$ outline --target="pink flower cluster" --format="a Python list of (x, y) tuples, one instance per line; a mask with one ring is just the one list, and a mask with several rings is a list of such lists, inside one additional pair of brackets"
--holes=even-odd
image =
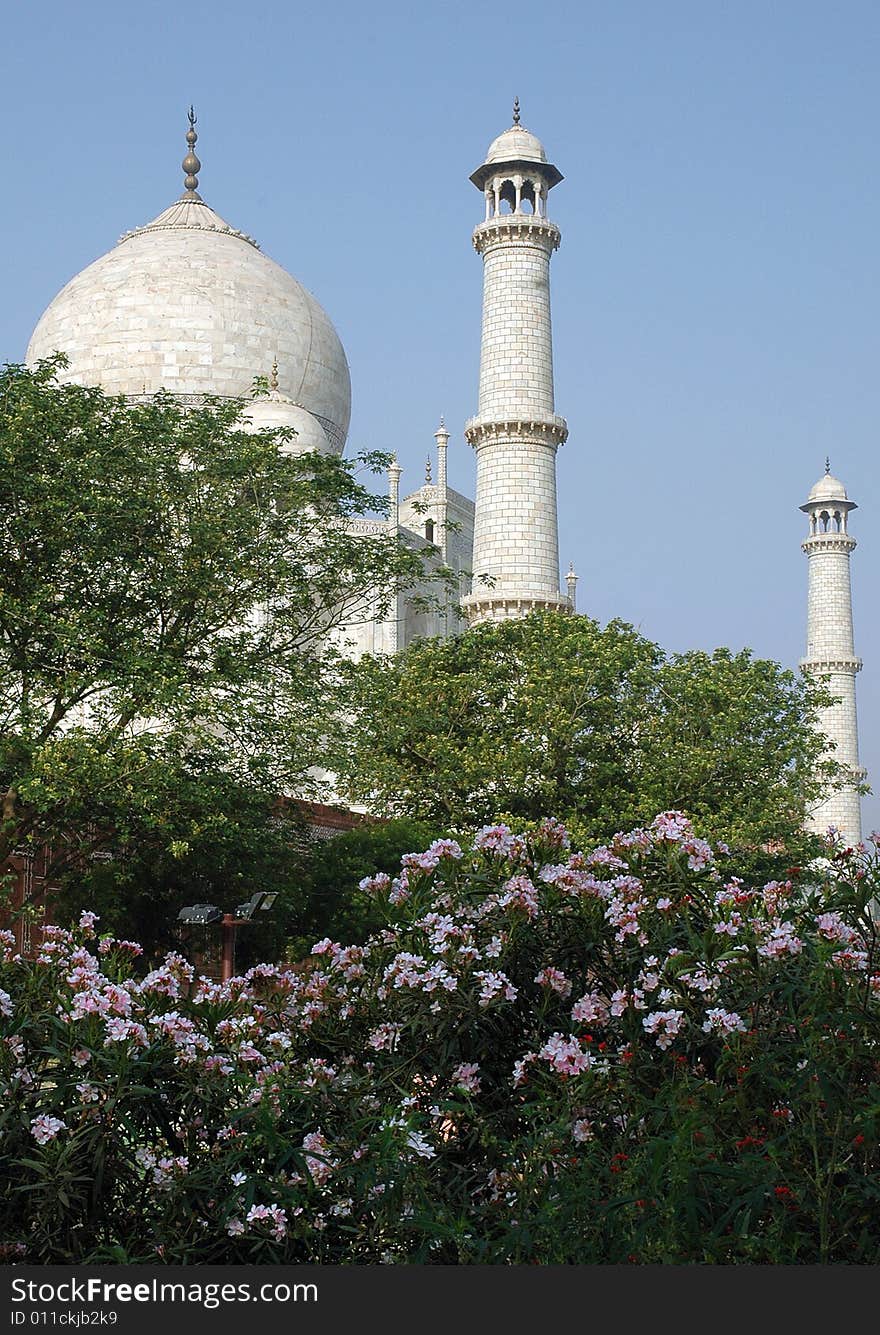
[(49, 1115), (42, 1114), (33, 1118), (31, 1122), (31, 1133), (39, 1145), (44, 1145), (55, 1139), (60, 1131), (67, 1129), (67, 1125), (62, 1119)]
[(480, 984), (478, 1003), (481, 1008), (486, 1008), (494, 1001), (499, 998), (512, 1002), (518, 995), (517, 990), (508, 977), (502, 971), (476, 971), (474, 977)]
[(572, 990), (572, 984), (562, 971), (551, 966), (545, 966), (535, 977), (534, 982), (562, 997), (568, 997)]
[(273, 1238), (280, 1243), (288, 1234), (288, 1213), (281, 1207), (277, 1205), (254, 1204), (248, 1211), (243, 1222), (239, 1217), (231, 1217), (227, 1222), (226, 1231), (230, 1237), (237, 1237), (257, 1227), (265, 1227)]
[(514, 860), (521, 858), (525, 852), (525, 840), (520, 836), (514, 835), (507, 825), (484, 826), (473, 839), (473, 850), (503, 859)]
[[(135, 1084), (164, 1079), (173, 1095), (160, 1126), (138, 1148), (136, 1173), (165, 1209), (176, 1194), (198, 1196), (198, 1219), (214, 1211), (222, 1234), (263, 1250), (290, 1237), (296, 1219), (315, 1234), (346, 1218), (369, 1229), (393, 1200), (396, 1221), (412, 1206), (399, 1188), (406, 1172), (434, 1173), (470, 1136), (484, 1108), (502, 1103), (529, 1125), (534, 1105), (553, 1109), (558, 1146), (548, 1160), (548, 1175), (594, 1138), (639, 1136), (638, 1122), (617, 1099), (628, 1070), (701, 1073), (731, 1070), (752, 1047), (760, 1009), (749, 1000), (813, 965), (875, 1007), (880, 999), (880, 977), (869, 935), (852, 926), (844, 910), (806, 908), (788, 881), (750, 889), (734, 876), (722, 883), (718, 851), (699, 839), (682, 813), (665, 812), (649, 825), (588, 854), (568, 854), (564, 829), (555, 823), (523, 837), (498, 824), (481, 830), (467, 853), (451, 839), (406, 856), (400, 877), (365, 877), (361, 890), (395, 906), (384, 929), (360, 947), (324, 938), (295, 966), (260, 965), (225, 984), (197, 978), (187, 961), (172, 953), (138, 980), (136, 943), (94, 941), (97, 919), (85, 914), (78, 934), (47, 928), (35, 966), (16, 961), (2, 932), (0, 1092), (22, 1109), (32, 1155), (67, 1132), (102, 1128), (120, 1071)], [(52, 998), (51, 1027), (63, 1035), (61, 1060), (46, 1062), (20, 1014), (31, 982)], [(518, 1191), (516, 1171), (486, 1170), (486, 1195), (503, 1202)], [(223, 1170), (222, 1185), (205, 1205), (195, 1178), (215, 1161)], [(268, 1170), (265, 1147), (286, 1139), (291, 1148), (282, 1166)]]
[(747, 1026), (738, 1013), (717, 1008), (709, 1008), (706, 1012), (706, 1018), (702, 1026), (703, 1030), (708, 1033), (714, 1031), (725, 1037), (738, 1032), (747, 1032)]
[(318, 1186), (324, 1185), (332, 1176), (336, 1163), (328, 1140), (320, 1129), (308, 1134), (303, 1138), (302, 1147), (306, 1152), (305, 1165), (313, 1182)]
[(589, 1069), (592, 1064), (592, 1059), (589, 1053), (583, 1049), (577, 1038), (571, 1035), (566, 1038), (559, 1032), (555, 1032), (540, 1049), (537, 1053), (537, 1060), (546, 1062), (558, 1073), (566, 1077), (579, 1074)]
[(598, 992), (588, 992), (577, 1000), (571, 1010), (572, 1021), (584, 1023), (604, 1023), (609, 1015), (609, 1005)]
[(462, 1063), (452, 1071), (452, 1081), (454, 1086), (469, 1093), (478, 1093), (481, 1087), (481, 1083), (479, 1075), (480, 1067), (478, 1063)]
[(671, 1009), (664, 1011), (654, 1011), (643, 1018), (642, 1024), (646, 1034), (656, 1035), (656, 1045), (663, 1050), (668, 1049), (681, 1031), (685, 1023), (685, 1013), (681, 1010)]

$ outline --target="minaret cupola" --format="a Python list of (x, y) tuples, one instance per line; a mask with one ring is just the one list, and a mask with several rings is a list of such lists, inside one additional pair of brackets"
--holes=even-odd
[(545, 150), (539, 139), (521, 125), (519, 101), (515, 98), (512, 125), (491, 143), (483, 164), (469, 177), (473, 184), (485, 194), (486, 220), (509, 213), (530, 214), (546, 217), (548, 191), (563, 180), (562, 173), (548, 161)]

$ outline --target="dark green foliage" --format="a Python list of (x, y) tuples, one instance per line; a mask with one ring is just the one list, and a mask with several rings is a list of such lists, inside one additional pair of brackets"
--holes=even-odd
[(255, 959), (277, 957), (283, 954), (288, 926), (303, 912), (292, 888), (308, 860), (312, 842), (297, 806), (279, 803), (273, 795), (240, 786), (231, 776), (176, 767), (166, 771), (167, 798), (164, 805), (151, 801), (147, 808), (127, 808), (124, 837), (117, 830), (104, 849), (95, 850), (80, 866), (69, 867), (61, 876), (61, 892), (51, 903), (52, 920), (65, 924), (75, 919), (84, 903), (92, 905), (106, 931), (139, 941), (151, 957), (187, 943), (175, 921), (182, 906), (210, 902), (230, 913), (257, 891), (285, 891), (286, 915), (273, 912), (239, 934), (237, 960), (244, 968)]
[(527, 618), (482, 626), (447, 641), (422, 641), (392, 659), (365, 658), (350, 670), (354, 723), (338, 766), (351, 794), (385, 814), (406, 814), (444, 828), (468, 829), (501, 818), (535, 822), (551, 811), (562, 817), (582, 845), (644, 822), (660, 809), (681, 809), (743, 853), (749, 870), (766, 870), (783, 860), (803, 862), (816, 852), (802, 832), (805, 815), (835, 765), (821, 758), (825, 743), (814, 727), (819, 706), (829, 698), (814, 684), (775, 663), (725, 649), (668, 656), (626, 624), (614, 620), (603, 628), (587, 617), (537, 613)]
[(337, 941), (361, 943), (385, 921), (373, 897), (358, 890), (360, 880), (377, 872), (397, 873), (403, 854), (429, 843), (432, 832), (426, 824), (404, 818), (367, 824), (325, 841), (315, 842), (300, 872), (282, 894), (281, 911), (288, 926), (288, 956), (294, 960), (306, 953), (314, 942), (327, 936)]
[[(421, 558), (384, 533), (354, 534), (351, 521), (383, 506), (361, 483), (357, 472), (381, 466), (379, 455), (351, 460), (285, 451), (295, 433), (243, 431), (241, 403), (207, 398), (200, 409), (184, 408), (167, 393), (135, 406), (93, 388), (56, 383), (61, 356), (31, 368), (7, 365), (0, 374), (0, 872), (13, 849), (51, 845), (54, 877), (105, 849), (123, 849), (167, 899), (181, 871), (193, 882), (230, 880), (228, 891), (264, 875), (257, 865), (268, 793), (319, 794), (313, 767), (340, 715), (340, 657), (331, 632), (349, 620), (382, 613), (395, 591), (425, 577)], [(182, 867), (187, 855), (171, 846), (182, 841), (193, 849), (189, 872)], [(233, 867), (226, 874), (208, 865), (227, 855)]]

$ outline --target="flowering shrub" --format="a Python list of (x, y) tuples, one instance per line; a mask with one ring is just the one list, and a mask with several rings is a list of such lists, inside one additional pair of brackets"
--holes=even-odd
[(95, 916), (85, 913), (76, 932), (49, 928), (36, 963), (19, 960), (4, 933), (0, 971), (0, 1149), (2, 1153), (0, 1240), (5, 1260), (185, 1262), (877, 1262), (880, 1256), (877, 1160), (880, 1101), (880, 957), (870, 905), (878, 890), (878, 848), (830, 849), (825, 867), (755, 889), (732, 874), (725, 849), (707, 845), (679, 813), (664, 813), (651, 824), (588, 854), (570, 854), (564, 829), (551, 820), (526, 837), (499, 825), (481, 830), (467, 852), (450, 839), (404, 857), (400, 875), (364, 879), (388, 923), (362, 947), (323, 940), (295, 967), (260, 965), (224, 986), (201, 978), (176, 954), (144, 974), (135, 942), (98, 937)]

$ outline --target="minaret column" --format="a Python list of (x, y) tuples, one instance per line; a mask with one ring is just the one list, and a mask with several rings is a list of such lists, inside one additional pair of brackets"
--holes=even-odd
[(808, 558), (808, 610), (807, 653), (800, 663), (804, 671), (822, 682), (836, 701), (821, 713), (820, 728), (831, 744), (830, 756), (849, 771), (849, 781), (841, 788), (830, 793), (809, 815), (809, 828), (822, 835), (833, 825), (850, 846), (861, 841), (861, 815), (858, 785), (867, 775), (860, 765), (856, 700), (856, 676), (863, 664), (854, 652), (850, 558), (857, 544), (848, 531), (848, 514), (858, 506), (849, 500), (843, 484), (832, 476), (826, 463), (826, 474), (813, 488), (801, 510), (809, 516), (810, 534), (801, 546)]
[(566, 582), (570, 609), (573, 613), (577, 611), (576, 602), (576, 592), (578, 577), (574, 569), (573, 564), (570, 564), (566, 577)]
[(485, 163), (470, 177), (489, 202), (489, 216), (474, 229), (473, 244), (483, 261), (483, 304), (478, 414), (467, 423), (465, 435), (477, 454), (477, 474), (472, 593), (462, 601), (470, 624), (522, 616), (537, 608), (570, 609), (569, 597), (560, 591), (557, 518), (556, 452), (567, 436), (567, 423), (555, 413), (550, 298), (550, 260), (561, 239), (558, 227), (540, 212), (540, 200), (562, 177), (535, 136), (520, 126), (518, 104), (514, 111), (514, 125), (491, 144)]
[(449, 433), (445, 426), (445, 419), (441, 416), (440, 425), (434, 436), (437, 446), (437, 516), (439, 532), (438, 536), (439, 540), (438, 544), (444, 563), (448, 556), (448, 501), (447, 456)]
[[(389, 502), (388, 529), (390, 534), (397, 536), (400, 530), (400, 480), (402, 471), (395, 454), (388, 468)], [(388, 653), (397, 653), (399, 647), (401, 614), (401, 596), (399, 592), (395, 592), (391, 600), (388, 617)]]

